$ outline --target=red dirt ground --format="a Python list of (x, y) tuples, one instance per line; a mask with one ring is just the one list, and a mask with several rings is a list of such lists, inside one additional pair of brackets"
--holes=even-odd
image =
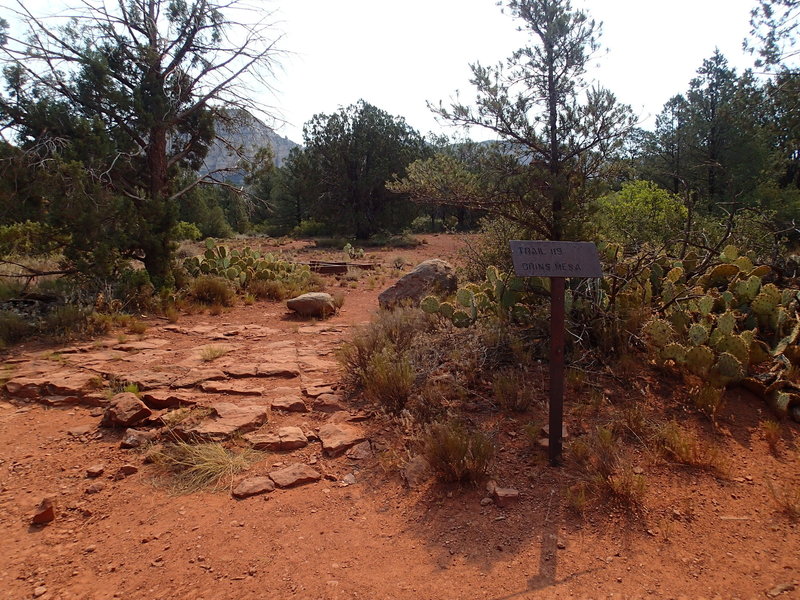
[[(770, 490), (800, 489), (799, 426), (784, 423), (779, 455), (770, 454), (762, 425), (769, 415), (764, 405), (741, 394), (731, 393), (715, 433), (701, 419), (680, 409), (680, 386), (641, 368), (624, 381), (607, 383), (610, 402), (636, 399), (702, 430), (722, 449), (729, 468), (724, 477), (668, 464), (643, 454), (638, 464), (649, 482), (641, 515), (599, 506), (578, 517), (567, 505), (564, 492), (573, 482), (565, 470), (548, 467), (542, 452), (530, 448), (521, 430), (531, 417), (506, 418), (495, 423), (500, 451), (491, 475), (501, 486), (518, 488), (521, 500), (508, 507), (482, 506), (483, 488), (427, 484), (408, 490), (393, 467), (404, 458), (392, 449), (394, 435), (380, 416), (361, 423), (373, 442), (388, 444), (389, 449), (374, 460), (327, 459), (308, 448), (292, 456), (309, 462), (330, 477), (316, 483), (237, 501), (226, 490), (176, 496), (154, 482), (154, 470), (136, 450), (120, 450), (118, 434), (70, 436), (68, 429), (99, 423), (88, 407), (48, 408), (34, 402), (1, 400), (0, 410), (0, 598), (83, 599), (345, 599), (722, 598), (800, 597), (800, 538), (797, 524), (780, 512)], [(349, 327), (368, 321), (377, 307), (376, 296), (401, 274), (391, 266), (395, 256), (404, 256), (410, 267), (429, 256), (457, 261), (458, 237), (426, 236), (427, 244), (417, 249), (368, 252), (367, 258), (384, 262), (385, 270), (340, 284), (329, 278), (329, 290), (341, 289), (347, 297), (342, 312), (316, 328), (287, 317), (282, 304), (259, 302), (249, 307), (241, 304), (219, 316), (199, 314), (181, 316), (178, 327), (259, 325), (270, 330), (269, 343), (285, 341), (318, 350), (323, 357), (348, 336)], [(103, 476), (104, 490), (87, 495), (86, 467), (104, 462), (108, 474), (127, 462), (140, 468), (138, 473), (117, 482)], [(208, 340), (187, 340), (165, 329), (166, 321), (150, 318), (146, 337), (166, 338), (169, 351), (183, 352)], [(56, 519), (43, 527), (29, 524), (36, 505), (46, 495), (55, 499)], [(5, 359), (33, 358), (60, 349), (31, 343), (13, 349)], [(245, 340), (231, 355), (234, 360), (252, 360), (265, 341)], [(277, 452), (251, 467), (252, 474), (262, 474), (289, 457)], [(296, 417), (312, 428), (324, 422), (325, 416), (312, 413)], [(568, 407), (570, 431), (581, 431), (583, 423)], [(340, 479), (351, 472), (357, 483), (343, 488)], [(546, 380), (533, 382), (546, 394)]]

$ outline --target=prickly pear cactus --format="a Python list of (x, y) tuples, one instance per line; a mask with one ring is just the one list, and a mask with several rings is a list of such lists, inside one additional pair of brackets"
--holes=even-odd
[(703, 272), (695, 272), (699, 259), (669, 262), (658, 259), (649, 269), (648, 276), (654, 290), (653, 303), (661, 318), (655, 317), (643, 325), (642, 332), (654, 351), (656, 360), (661, 364), (671, 364), (703, 378), (711, 396), (719, 395), (724, 387), (742, 381), (752, 370), (791, 373), (790, 365), (800, 366), (800, 291), (793, 288), (782, 289), (763, 280), (772, 272), (768, 266), (756, 266), (734, 246), (727, 246), (720, 255), (717, 263)]

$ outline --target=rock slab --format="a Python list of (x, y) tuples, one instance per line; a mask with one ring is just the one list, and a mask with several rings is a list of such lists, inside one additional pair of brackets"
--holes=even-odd
[(232, 496), (238, 499), (242, 499), (270, 492), (276, 488), (273, 482), (269, 477), (252, 477), (241, 481), (232, 489)]
[(269, 476), (276, 485), (282, 488), (287, 488), (314, 482), (321, 479), (321, 474), (311, 467), (301, 463), (294, 463), (286, 467), (276, 471), (270, 472)]
[(244, 437), (251, 443), (253, 448), (257, 450), (278, 450), (285, 451), (297, 449), (305, 447), (308, 443), (307, 438), (300, 427), (287, 426), (278, 429), (277, 433), (253, 433)]
[(205, 441), (222, 441), (238, 434), (248, 433), (259, 428), (267, 421), (268, 411), (266, 407), (261, 405), (238, 405), (230, 403), (216, 403), (211, 407), (217, 417), (186, 429), (176, 428), (176, 432), (183, 437), (193, 437)]
[(329, 456), (334, 457), (339, 455), (351, 447), (365, 440), (365, 436), (361, 430), (353, 426), (342, 423), (329, 423), (322, 426), (319, 430), (319, 437), (321, 441), (324, 452)]

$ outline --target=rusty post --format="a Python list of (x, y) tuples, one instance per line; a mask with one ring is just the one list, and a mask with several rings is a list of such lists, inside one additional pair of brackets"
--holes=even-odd
[(550, 363), (549, 373), (550, 383), (549, 428), (549, 458), (552, 466), (559, 466), (562, 449), (564, 379), (565, 314), (565, 277), (554, 277), (550, 279), (551, 285)]

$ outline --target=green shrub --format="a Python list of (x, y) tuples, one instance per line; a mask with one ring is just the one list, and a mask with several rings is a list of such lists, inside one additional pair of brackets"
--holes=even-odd
[(312, 219), (305, 219), (289, 233), (293, 237), (300, 238), (304, 238), (329, 235), (331, 232), (329, 225), (320, 222)]
[(439, 480), (446, 482), (474, 482), (485, 476), (494, 456), (494, 446), (487, 436), (477, 430), (469, 429), (457, 422), (433, 424), (424, 436), (424, 454), (431, 468)]
[(637, 181), (624, 182), (620, 190), (604, 196), (597, 201), (597, 211), (595, 218), (600, 239), (613, 240), (628, 246), (638, 247), (646, 243), (657, 245), (662, 245), (675, 240), (682, 235), (683, 227), (688, 212), (680, 198), (649, 181)]
[(20, 342), (28, 336), (33, 334), (34, 330), (33, 326), (20, 316), (12, 312), (6, 311), (0, 312), (0, 342), (4, 345), (11, 345)]
[(180, 241), (186, 240), (195, 241), (201, 239), (202, 234), (199, 228), (193, 223), (181, 221), (175, 225), (173, 232), (173, 239)]
[(226, 280), (222, 278), (213, 276), (200, 276), (191, 283), (189, 291), (189, 295), (196, 301), (205, 305), (231, 306), (234, 300), (235, 294), (232, 288)]
[(470, 281), (482, 281), (485, 277), (488, 268), (493, 265), (502, 272), (513, 272), (509, 242), (513, 240), (538, 239), (530, 232), (516, 223), (504, 219), (486, 217), (480, 221), (480, 234), (475, 240), (467, 240), (465, 247), (460, 252), (464, 260), (464, 275)]

